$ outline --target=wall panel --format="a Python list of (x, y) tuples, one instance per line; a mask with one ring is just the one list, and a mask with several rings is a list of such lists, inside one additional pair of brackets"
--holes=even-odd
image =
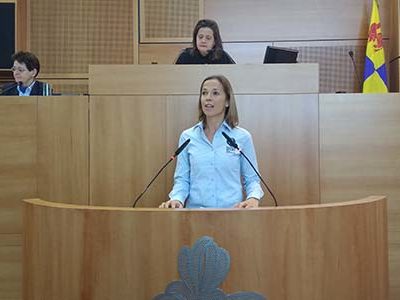
[[(319, 203), (319, 163), (318, 118), (318, 95), (304, 94), (302, 95), (271, 95), (241, 96), (237, 97), (240, 125), (249, 130), (253, 137), (261, 173), (274, 192), (280, 205), (289, 205), (310, 203)], [(272, 201), (265, 188), (263, 188), (265, 193), (264, 205), (271, 205)]]
[(105, 0), (72, 0), (68, 1), (56, 0), (30, 0), (30, 21), (29, 26), (30, 32), (30, 50), (37, 54), (41, 62), (43, 73), (87, 73), (89, 64), (127, 63), (133, 63), (133, 1), (127, 0), (119, 0), (118, 4)]
[(21, 258), (22, 252), (21, 245), (9, 245), (5, 246), (0, 246), (0, 298), (6, 300), (20, 300), (22, 293), (22, 271)]
[[(191, 127), (198, 122), (198, 111), (197, 107), (198, 103), (198, 95), (187, 95), (185, 96), (167, 96), (166, 117), (166, 156), (170, 157), (178, 147), (179, 139), (181, 132), (186, 129)], [(176, 163), (175, 160), (166, 171), (167, 176), (166, 179), (167, 194), (171, 191), (173, 186), (173, 177)]]
[[(165, 146), (166, 148), (165, 119), (166, 105), (165, 96), (93, 96), (90, 102), (90, 175), (90, 195), (91, 205), (101, 205), (128, 206), (132, 205), (133, 201), (146, 186), (162, 165), (170, 157), (166, 155)], [(155, 206), (163, 200), (166, 195), (165, 178), (165, 173), (163, 173), (137, 206)]]
[(153, 41), (190, 41), (192, 36), (192, 30), (197, 21), (202, 18), (203, 6), (203, 0), (170, 0), (166, 1), (150, 0), (140, 0), (140, 42)]
[(82, 97), (39, 97), (38, 108), (38, 196), (44, 199), (51, 199), (55, 201), (80, 204), (88, 204), (89, 164), (89, 150), (88, 137), (89, 133), (88, 106), (88, 97), (80, 96)]
[(36, 180), (36, 143), (37, 139), (36, 134), (36, 97), (32, 97), (28, 99), (22, 99), (15, 97), (2, 97), (0, 104), (0, 206), (0, 233), (20, 233), (22, 229), (20, 210), (21, 206), (20, 200), (35, 196), (37, 191)]
[[(204, 7), (205, 17), (217, 20), (220, 26), (223, 41), (264, 41), (303, 40), (358, 39), (367, 37), (370, 8), (370, 0), (355, 0), (351, 1), (341, 0), (336, 1), (324, 0), (316, 1), (312, 0), (298, 1), (289, 0), (275, 1), (251, 0), (247, 1), (239, 0), (223, 0), (219, 1), (205, 0)], [(380, 0), (380, 6), (383, 33), (386, 38), (390, 32), (390, 12), (391, 0)]]
[[(174, 96), (158, 96), (101, 96), (91, 97), (91, 177), (91, 205), (106, 205), (127, 206), (143, 189), (177, 147), (180, 133), (197, 123), (197, 107), (198, 95)], [(241, 124), (252, 133), (259, 160), (260, 171), (275, 192), (280, 205), (312, 203), (319, 203), (318, 125), (318, 106), (317, 95), (258, 95), (250, 96), (241, 95), (237, 97)], [(154, 207), (166, 199), (172, 186), (174, 167), (170, 166), (168, 170), (160, 176), (145, 196), (140, 205)], [(267, 193), (263, 205), (272, 205)]]
[(36, 126), (37, 122), (36, 111), (37, 97), (32, 97), (23, 99), (16, 97), (1, 97), (0, 106), (0, 227), (0, 299), (15, 300), (19, 300), (21, 296), (21, 250), (22, 214), (21, 209), (22, 199), (34, 197), (37, 195), (36, 160)]
[(400, 274), (400, 191), (399, 187), (400, 177), (400, 117), (399, 94), (379, 95), (354, 95), (320, 95), (320, 165), (321, 203), (334, 202), (340, 199), (349, 199), (378, 194), (386, 195), (388, 199), (390, 266), (390, 299), (397, 299), (400, 288), (399, 280)]
[(169, 44), (140, 44), (139, 49), (139, 64), (173, 64), (176, 60), (181, 50), (185, 48), (190, 47), (190, 43), (184, 44), (180, 43), (176, 44), (167, 43)]

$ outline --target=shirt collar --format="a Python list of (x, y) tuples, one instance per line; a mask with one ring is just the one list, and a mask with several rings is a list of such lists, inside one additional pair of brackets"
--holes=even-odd
[[(230, 132), (232, 129), (228, 124), (226, 121), (227, 120), (224, 120), (221, 125), (220, 128), (226, 129), (226, 130)], [(203, 125), (203, 121), (198, 122), (195, 126), (197, 128), (199, 128), (203, 130), (204, 126)]]
[(23, 88), (18, 85), (17, 87), (18, 93), (19, 91), (20, 96), (29, 96), (32, 90), (33, 86), (36, 82), (37, 81), (33, 81), (29, 86), (23, 89)]

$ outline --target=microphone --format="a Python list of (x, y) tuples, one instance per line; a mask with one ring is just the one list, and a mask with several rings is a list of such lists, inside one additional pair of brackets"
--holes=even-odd
[(227, 144), (232, 147), (240, 151), (240, 150), (235, 140), (227, 135), (225, 132), (222, 132), (222, 134), (225, 138), (227, 140)]
[(389, 65), (390, 64), (400, 58), (400, 56), (397, 56), (393, 58), (389, 61)]
[(15, 83), (8, 85), (3, 91), (3, 88), (0, 94), (1, 95), (2, 95), (12, 89), (22, 84), (21, 82), (15, 82)]
[(354, 53), (351, 49), (349, 52), (348, 50), (348, 55), (350, 56), (353, 66), (353, 71), (356, 76), (356, 77), (358, 81), (360, 90), (363, 90), (361, 89), (362, 85), (362, 82), (358, 73), (357, 67), (356, 64), (354, 57)]
[(235, 139), (229, 136), (224, 132), (222, 132), (222, 134), (225, 138), (227, 140), (227, 144), (232, 147), (239, 151), (241, 155), (245, 158), (262, 182), (272, 197), (274, 201), (274, 203), (276, 207), (278, 206), (276, 198), (272, 191), (267, 184), (263, 179), (257, 170), (246, 155), (245, 154), (239, 147), (236, 142)]
[(176, 150), (174, 154), (171, 158), (171, 160), (175, 159), (186, 147), (189, 143), (190, 142), (190, 138), (188, 139)]
[(132, 206), (133, 208), (135, 207), (137, 203), (146, 192), (151, 185), (159, 175), (169, 164), (172, 161), (186, 148), (190, 141), (190, 139), (187, 139), (182, 145), (178, 147), (178, 148), (175, 152), (170, 158), (160, 169), (152, 179), (143, 191), (135, 200)]

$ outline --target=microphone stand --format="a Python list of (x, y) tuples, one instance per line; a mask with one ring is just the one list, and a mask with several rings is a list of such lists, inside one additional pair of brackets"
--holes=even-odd
[(2, 88), (0, 95), (2, 95), (12, 89), (19, 85), (19, 83), (14, 83), (9, 85), (3, 90)]
[(349, 52), (348, 50), (348, 55), (350, 56), (353, 66), (353, 71), (355, 74), (359, 84), (360, 91), (362, 91), (362, 82), (360, 77), (358, 73), (358, 71), (354, 57), (354, 53), (351, 49)]
[(146, 187), (142, 193), (137, 197), (132, 206), (134, 208), (139, 200), (143, 196), (154, 181), (163, 170), (167, 167), (169, 163), (175, 159), (186, 147), (190, 142), (190, 139), (187, 139), (175, 152), (170, 158), (161, 168)]
[(234, 139), (230, 137), (224, 132), (222, 132), (222, 134), (225, 138), (227, 141), (228, 145), (234, 148), (239, 151), (241, 155), (245, 158), (255, 172), (257, 174), (261, 181), (267, 189), (274, 201), (274, 203), (276, 207), (278, 206), (276, 198), (272, 191), (268, 186), (259, 173), (252, 163), (249, 159), (239, 147)]
[(270, 194), (272, 197), (274, 201), (274, 203), (276, 207), (278, 206), (276, 198), (272, 191), (268, 186), (259, 173), (247, 156), (244, 153), (241, 149), (237, 148), (237, 149), (240, 153), (248, 162), (252, 168), (256, 173), (260, 179), (261, 181), (267, 189)]
[(389, 61), (389, 65), (390, 64), (396, 60), (400, 58), (400, 56), (397, 56), (393, 58)]
[(151, 185), (161, 172), (168, 166), (170, 162), (174, 160), (175, 158), (173, 155), (160, 169), (152, 179), (140, 195), (137, 197), (132, 206), (133, 208), (135, 207), (137, 203), (140, 199), (146, 192)]

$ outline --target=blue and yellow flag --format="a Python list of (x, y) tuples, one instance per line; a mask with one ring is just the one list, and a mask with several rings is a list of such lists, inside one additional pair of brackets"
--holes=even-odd
[(385, 63), (383, 44), (383, 39), (381, 30), (381, 26), (379, 12), (377, 0), (372, 0), (372, 7), (366, 52), (366, 56), (364, 74), (363, 93), (388, 93), (387, 80), (387, 75)]

